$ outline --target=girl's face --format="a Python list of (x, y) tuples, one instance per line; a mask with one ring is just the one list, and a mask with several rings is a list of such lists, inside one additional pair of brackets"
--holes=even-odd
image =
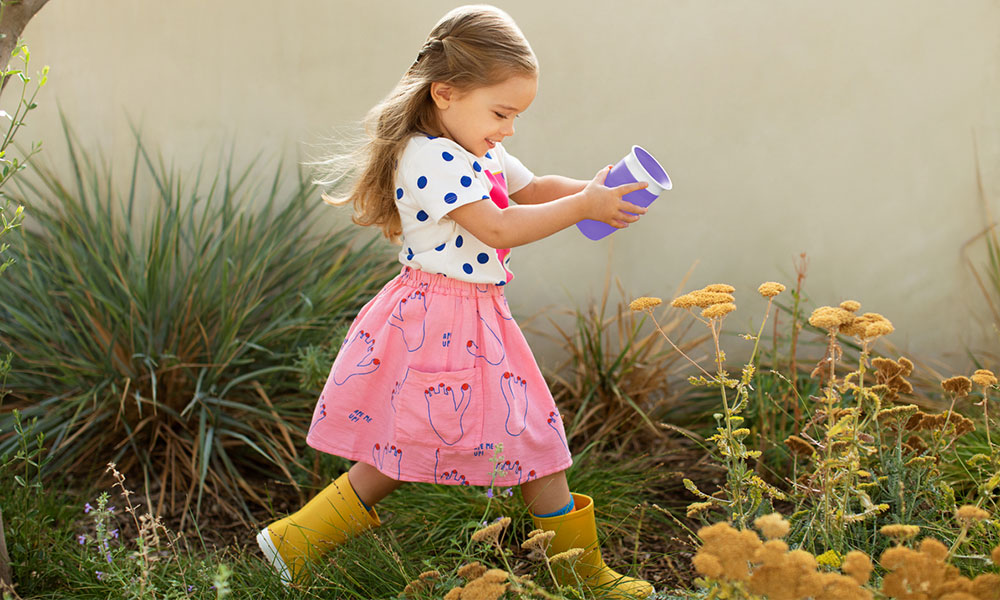
[(469, 152), (478, 157), (482, 157), (499, 142), (514, 134), (514, 119), (531, 105), (537, 91), (537, 76), (514, 75), (497, 84), (463, 91), (444, 83), (436, 82), (431, 84), (431, 92), (443, 136), (456, 142)]

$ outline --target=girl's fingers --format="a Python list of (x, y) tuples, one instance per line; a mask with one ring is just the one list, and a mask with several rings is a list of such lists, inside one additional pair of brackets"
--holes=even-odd
[(628, 193), (642, 189), (648, 188), (648, 183), (644, 182), (636, 182), (634, 183), (625, 184), (612, 188), (617, 194), (619, 194), (623, 196)]
[(601, 185), (604, 185), (606, 178), (610, 171), (613, 167), (613, 165), (608, 165), (597, 173), (594, 179), (595, 182)]

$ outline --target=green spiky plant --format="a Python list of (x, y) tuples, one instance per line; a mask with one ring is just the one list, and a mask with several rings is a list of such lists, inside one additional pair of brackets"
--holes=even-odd
[[(189, 174), (167, 166), (152, 155), (137, 133), (130, 176), (120, 191), (109, 167), (97, 164), (79, 145), (64, 121), (70, 169), (62, 174), (42, 169), (37, 177), (20, 182), (23, 203), (34, 218), (11, 239), (10, 255), (21, 264), (17, 276), (0, 279), (0, 352), (13, 352), (14, 361), (8, 382), (11, 394), (0, 409), (0, 432), (10, 432), (11, 408), (21, 409), (25, 419), (34, 419), (53, 449), (53, 467), (68, 471), (93, 470), (113, 459), (124, 472), (139, 472), (158, 494), (157, 507), (166, 514), (200, 514), (209, 498), (213, 511), (249, 514), (248, 500), (266, 503), (254, 481), (273, 476), (294, 483), (303, 434), (316, 398), (300, 389), (296, 354), (304, 347), (336, 349), (341, 341), (333, 336), (392, 274), (393, 258), (374, 241), (357, 240), (354, 227), (323, 223), (317, 191), (301, 171), (286, 182), (280, 165), (268, 178), (255, 161), (238, 168), (231, 158), (220, 169)], [(0, 438), (0, 453), (15, 441), (9, 434)]]

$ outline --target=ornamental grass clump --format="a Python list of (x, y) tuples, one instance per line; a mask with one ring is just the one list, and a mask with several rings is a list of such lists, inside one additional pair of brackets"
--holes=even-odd
[(767, 496), (774, 499), (785, 499), (782, 492), (766, 482), (749, 467), (748, 460), (760, 458), (760, 451), (749, 449), (745, 441), (752, 431), (743, 425), (745, 419), (741, 415), (749, 400), (749, 393), (756, 369), (755, 365), (760, 338), (775, 297), (785, 289), (785, 285), (775, 282), (767, 282), (758, 287), (758, 294), (767, 300), (764, 316), (756, 336), (744, 336), (755, 341), (750, 358), (744, 366), (739, 380), (731, 378), (725, 366), (725, 354), (720, 345), (723, 324), (727, 316), (737, 310), (733, 286), (721, 283), (712, 284), (678, 296), (671, 301), (670, 306), (685, 311), (708, 328), (714, 345), (715, 372), (710, 372), (693, 360), (671, 340), (665, 329), (661, 327), (650, 307), (659, 305), (659, 299), (640, 298), (632, 302), (633, 310), (647, 312), (653, 319), (659, 332), (677, 352), (697, 368), (702, 374), (688, 379), (692, 385), (718, 389), (723, 412), (716, 414), (716, 433), (708, 439), (714, 444), (713, 457), (726, 467), (727, 479), (723, 492), (725, 497), (702, 492), (690, 478), (683, 481), (686, 488), (700, 499), (687, 508), (690, 516), (703, 514), (716, 507), (723, 508), (737, 524), (744, 526)]
[(0, 354), (14, 353), (8, 384), (11, 392), (0, 411), (0, 454), (12, 448), (11, 409), (20, 409), (52, 443), (53, 469), (88, 474), (98, 465), (113, 459), (123, 472), (142, 476), (152, 483), (167, 516), (197, 515), (205, 506), (234, 518), (249, 514), (249, 504), (269, 505), (257, 481), (274, 478), (298, 487), (296, 467), (302, 460), (300, 443), (315, 401), (314, 390), (301, 390), (296, 353), (311, 346), (337, 349), (332, 336), (392, 274), (393, 257), (374, 251), (373, 243), (357, 243), (351, 226), (331, 227), (320, 223), (318, 193), (304, 173), (294, 173), (288, 182), (281, 167), (269, 177), (255, 164), (187, 173), (165, 166), (138, 140), (125, 188), (66, 133), (72, 168), (64, 174), (41, 170), (20, 182), (19, 200), (33, 218), (11, 241), (9, 253), (20, 265), (18, 277), (0, 277)]

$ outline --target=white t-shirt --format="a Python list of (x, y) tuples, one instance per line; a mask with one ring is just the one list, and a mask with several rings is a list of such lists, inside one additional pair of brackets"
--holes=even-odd
[(509, 195), (530, 184), (534, 174), (498, 144), (481, 159), (447, 138), (416, 135), (409, 140), (399, 159), (395, 180), (397, 205), (402, 225), (402, 249), (398, 258), (403, 265), (469, 282), (504, 285), (514, 277), (509, 269), (510, 249), (495, 249), (485, 244), (446, 215), (459, 206), (483, 200), (494, 201), (501, 209), (508, 207)]

